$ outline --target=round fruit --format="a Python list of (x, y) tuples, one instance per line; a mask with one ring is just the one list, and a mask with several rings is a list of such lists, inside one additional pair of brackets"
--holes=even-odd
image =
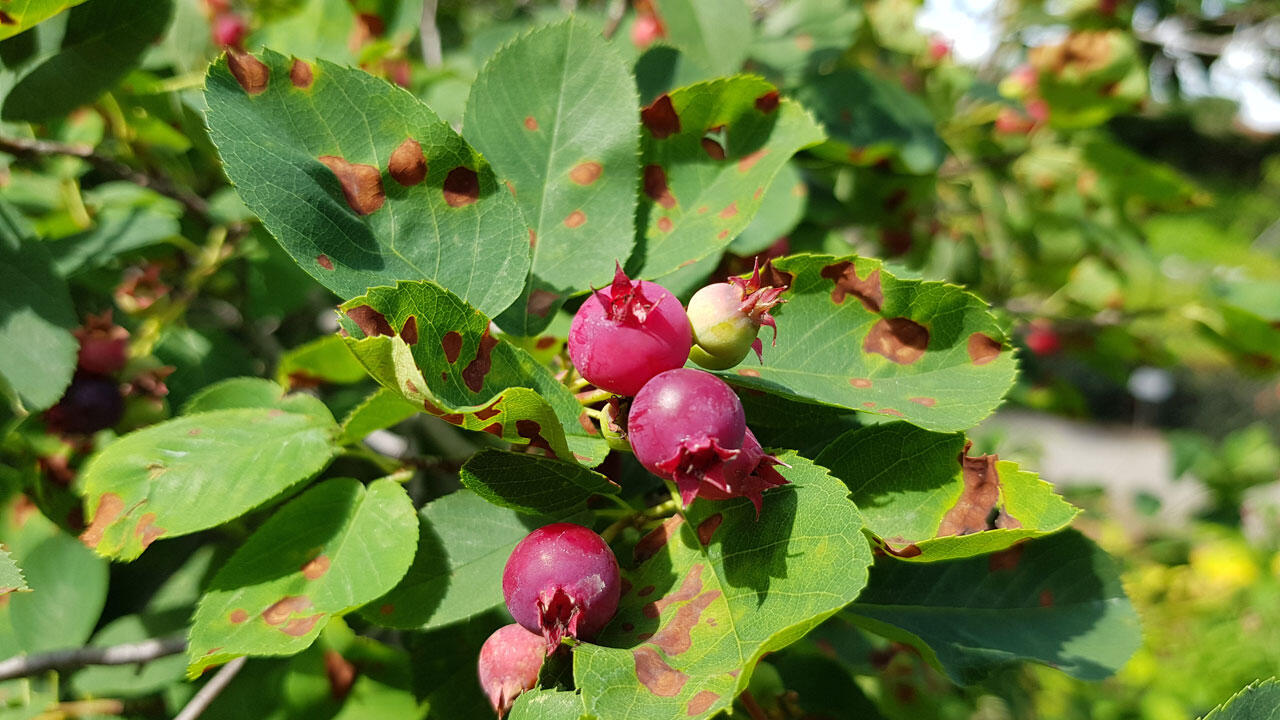
[(545, 639), (548, 652), (553, 651), (565, 636), (585, 640), (591, 639), (610, 621), (616, 611), (620, 595), (620, 577), (617, 561), (612, 551), (600, 536), (589, 529), (572, 523), (555, 523), (533, 531), (517, 544), (506, 563), (503, 575), (503, 590), (508, 610), (517, 622), (531, 632), (540, 633)]
[(77, 434), (90, 434), (117, 424), (121, 418), (124, 408), (124, 400), (117, 383), (110, 378), (83, 372), (77, 374), (59, 402), (45, 414), (46, 421), (52, 428), (63, 432)]
[(595, 291), (583, 304), (572, 321), (567, 345), (573, 364), (583, 377), (598, 388), (621, 395), (635, 395), (651, 378), (664, 371), (681, 367), (689, 356), (692, 340), (688, 317), (677, 299), (662, 286), (646, 281), (630, 281), (619, 266), (610, 289)]
[(110, 310), (99, 316), (90, 315), (81, 327), (76, 328), (73, 332), (79, 343), (77, 366), (79, 370), (94, 374), (105, 375), (112, 375), (124, 368), (128, 358), (128, 350), (129, 332), (124, 328), (113, 323)]
[(687, 309), (695, 344), (689, 356), (694, 362), (709, 369), (728, 369), (742, 361), (750, 350), (755, 349), (758, 357), (762, 357), (762, 345), (757, 336), (762, 324), (774, 328), (774, 344), (776, 345), (776, 323), (769, 311), (781, 302), (780, 296), (786, 289), (762, 285), (758, 260), (750, 278), (731, 277), (727, 282), (711, 284), (702, 288), (691, 298)]
[(542, 637), (529, 631), (517, 624), (510, 624), (496, 630), (483, 644), (478, 657), (478, 672), (480, 684), (498, 717), (502, 718), (510, 709), (520, 694), (536, 686), (541, 668), (546, 655), (546, 645)]

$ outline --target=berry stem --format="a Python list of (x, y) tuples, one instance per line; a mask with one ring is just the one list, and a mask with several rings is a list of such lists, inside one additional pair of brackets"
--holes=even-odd
[(606, 390), (594, 390), (586, 392), (580, 392), (576, 394), (579, 403), (585, 406), (591, 405), (608, 400), (614, 394)]

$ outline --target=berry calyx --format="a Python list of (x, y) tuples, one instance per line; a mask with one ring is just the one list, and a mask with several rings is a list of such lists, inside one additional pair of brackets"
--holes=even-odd
[(746, 432), (745, 415), (740, 401), (729, 386), (714, 375), (694, 369), (678, 369), (665, 372), (652, 379), (634, 399), (628, 417), (628, 438), (637, 459), (652, 473), (675, 482), (682, 493), (695, 492), (703, 481), (725, 484), (728, 462), (739, 456)]
[(657, 283), (630, 280), (619, 265), (610, 288), (593, 292), (577, 312), (571, 325), (567, 345), (570, 357), (579, 373), (589, 382), (599, 388), (620, 395), (633, 396), (653, 377), (664, 371), (681, 367), (689, 356), (692, 340), (688, 317), (677, 299), (668, 291)]
[(689, 357), (700, 366), (710, 369), (728, 369), (740, 363), (752, 349), (762, 361), (762, 344), (757, 336), (761, 326), (768, 326), (774, 330), (773, 345), (776, 346), (777, 334), (776, 322), (769, 311), (783, 301), (780, 297), (786, 288), (764, 286), (761, 279), (758, 260), (749, 278), (731, 277), (727, 282), (711, 284), (702, 288), (690, 299), (687, 310), (695, 344)]
[(705, 478), (697, 487), (688, 490), (681, 488), (681, 499), (686, 506), (696, 498), (717, 501), (746, 496), (752, 503), (758, 520), (762, 505), (762, 495), (765, 490), (789, 483), (774, 467), (780, 465), (790, 468), (776, 457), (765, 452), (751, 430), (747, 429), (742, 446), (738, 455), (726, 463), (725, 471), (720, 479)]
[(503, 573), (503, 590), (508, 610), (520, 626), (544, 637), (548, 653), (555, 650), (564, 636), (588, 641), (614, 617), (620, 596), (620, 575), (615, 555), (601, 537), (589, 529), (572, 523), (555, 523), (533, 531), (518, 543), (509, 557)]
[(80, 370), (99, 375), (111, 375), (117, 373), (125, 366), (128, 356), (128, 342), (130, 335), (128, 331), (112, 322), (112, 312), (108, 310), (99, 316), (89, 315), (83, 325), (73, 331), (79, 345), (77, 365)]
[(478, 672), (480, 684), (498, 717), (503, 718), (520, 694), (535, 687), (546, 655), (546, 644), (541, 636), (530, 632), (518, 624), (513, 623), (500, 628), (490, 635), (481, 648), (478, 660)]

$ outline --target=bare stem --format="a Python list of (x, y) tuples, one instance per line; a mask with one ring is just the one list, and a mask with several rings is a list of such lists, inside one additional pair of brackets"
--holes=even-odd
[(226, 687), (245, 664), (247, 658), (242, 656), (232, 660), (226, 664), (207, 682), (175, 717), (174, 720), (194, 720), (199, 717)]
[(168, 637), (106, 647), (86, 647), (56, 651), (35, 655), (14, 657), (0, 662), (0, 681), (29, 676), (52, 670), (65, 671), (91, 665), (122, 665), (143, 663), (185, 651), (187, 644), (185, 635), (175, 635)]
[(438, 0), (424, 0), (420, 26), (420, 42), (421, 52), (425, 65), (429, 68), (434, 69), (440, 67), (443, 61), (441, 39), (436, 19)]

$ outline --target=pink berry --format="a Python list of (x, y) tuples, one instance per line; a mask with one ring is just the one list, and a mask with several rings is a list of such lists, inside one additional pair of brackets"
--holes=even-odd
[(1061, 349), (1061, 341), (1057, 332), (1047, 323), (1039, 322), (1033, 322), (1025, 338), (1026, 346), (1037, 356), (1047, 356), (1057, 354)]
[(774, 342), (776, 346), (776, 323), (769, 310), (783, 301), (779, 297), (785, 288), (762, 286), (758, 262), (750, 278), (730, 277), (727, 282), (708, 285), (696, 292), (690, 300), (687, 310), (695, 343), (689, 358), (702, 367), (718, 370), (731, 368), (741, 362), (752, 349), (762, 360), (762, 345), (757, 336), (761, 326), (766, 325), (774, 329)]
[(503, 590), (508, 610), (517, 622), (531, 632), (540, 633), (545, 639), (548, 652), (553, 651), (565, 636), (588, 641), (609, 623), (616, 611), (620, 595), (620, 577), (617, 561), (612, 551), (600, 536), (589, 529), (572, 523), (555, 523), (533, 531), (517, 544), (506, 563), (503, 575)]
[(628, 438), (637, 459), (649, 470), (662, 478), (674, 480), (683, 495), (696, 492), (703, 480), (725, 485), (727, 462), (739, 456), (746, 432), (745, 415), (740, 401), (729, 386), (714, 375), (694, 369), (677, 369), (662, 373), (649, 382), (634, 399), (628, 417)]
[(769, 488), (787, 484), (787, 480), (774, 468), (778, 465), (785, 465), (774, 456), (764, 452), (751, 430), (747, 429), (739, 455), (727, 462), (722, 483), (705, 478), (691, 493), (681, 489), (682, 501), (687, 505), (696, 497), (716, 501), (745, 496), (752, 501), (758, 519), (762, 506), (762, 493)]
[(584, 302), (572, 321), (568, 341), (568, 351), (577, 370), (587, 380), (598, 388), (621, 395), (634, 395), (652, 378), (662, 372), (683, 366), (692, 347), (692, 336), (687, 315), (677, 299), (662, 286), (646, 281), (630, 281), (619, 265), (610, 289), (596, 291)]
[(75, 329), (73, 333), (79, 342), (79, 347), (77, 368), (88, 373), (102, 375), (112, 375), (122, 370), (127, 361), (129, 333), (126, 329), (113, 323), (110, 310), (99, 316), (90, 315), (82, 326)]
[(631, 39), (634, 46), (642, 51), (657, 40), (665, 37), (666, 33), (662, 21), (655, 15), (651, 13), (638, 15), (631, 29)]
[(233, 13), (225, 13), (217, 16), (213, 22), (212, 36), (215, 44), (221, 47), (231, 47), (240, 48), (248, 32), (248, 25), (242, 17)]
[(485, 641), (479, 653), (478, 666), (479, 681), (498, 717), (502, 718), (510, 709), (520, 694), (536, 686), (541, 668), (546, 655), (546, 645), (542, 637), (514, 623), (498, 629)]

